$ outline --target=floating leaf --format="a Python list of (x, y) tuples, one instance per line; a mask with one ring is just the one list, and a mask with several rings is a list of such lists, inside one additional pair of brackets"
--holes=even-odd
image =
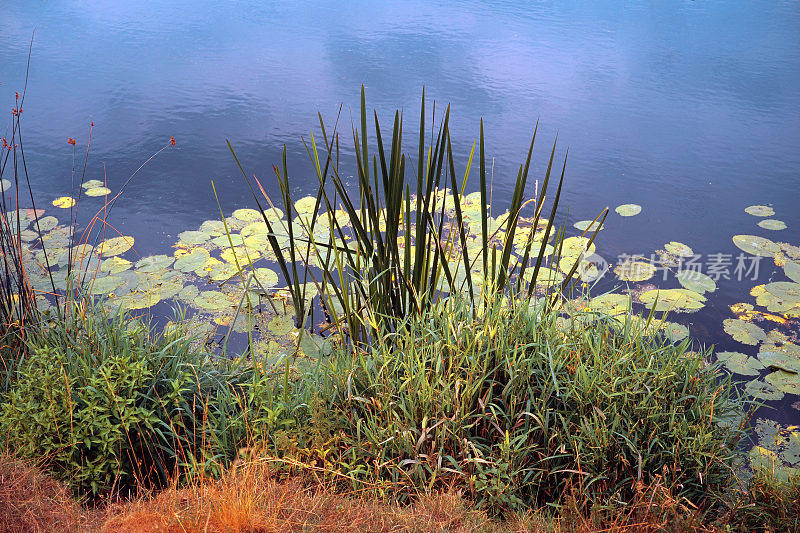
[(800, 283), (788, 282), (773, 282), (765, 285), (764, 286), (765, 291), (771, 294), (791, 307), (793, 307), (800, 304)]
[(106, 187), (92, 187), (94, 188), (89, 188), (84, 191), (87, 196), (94, 197), (104, 196), (111, 193), (111, 190)]
[(52, 202), (52, 205), (56, 207), (65, 209), (73, 207), (75, 204), (75, 200), (71, 197), (67, 196), (63, 196), (58, 198)]
[(600, 225), (599, 221), (585, 220), (576, 222), (573, 226), (577, 229), (584, 232), (593, 232), (599, 228), (599, 230), (603, 230), (605, 225)]
[(134, 266), (139, 271), (145, 273), (155, 272), (166, 269), (173, 263), (174, 259), (170, 256), (159, 254), (161, 255), (155, 255), (144, 257), (137, 261)]
[(244, 208), (235, 210), (232, 214), (233, 217), (243, 221), (250, 222), (263, 220), (261, 213), (254, 209)]
[(760, 351), (758, 357), (766, 366), (772, 368), (794, 373), (800, 373), (800, 354), (793, 356), (792, 354), (775, 351)]
[(717, 287), (715, 281), (709, 276), (698, 271), (685, 269), (678, 272), (676, 278), (681, 285), (685, 288), (699, 293), (710, 292), (714, 292)]
[(99, 244), (97, 248), (98, 254), (105, 257), (119, 255), (131, 249), (134, 244), (134, 237), (130, 236), (121, 236), (108, 239)]
[(800, 283), (800, 263), (792, 262), (787, 262), (784, 266), (784, 271), (787, 277), (797, 283)]
[(760, 360), (740, 352), (734, 352), (726, 351), (716, 353), (717, 359), (730, 371), (735, 374), (750, 376), (758, 376), (760, 372), (766, 368)]
[(766, 340), (766, 334), (762, 329), (754, 324), (738, 319), (724, 319), (723, 324), (724, 330), (736, 340), (744, 344), (752, 345), (756, 345), (760, 342)]
[(203, 267), (210, 257), (210, 253), (205, 248), (195, 248), (188, 253), (183, 255), (176, 260), (173, 268), (182, 272), (186, 272), (195, 271)]
[(298, 200), (294, 203), (294, 207), (299, 214), (305, 214), (313, 212), (316, 205), (316, 197), (311, 196), (307, 196)]
[(93, 180), (88, 180), (84, 182), (81, 186), (81, 187), (85, 189), (89, 189), (99, 187), (103, 187), (106, 185), (103, 181), (95, 179), (91, 179)]
[(239, 246), (243, 245), (243, 239), (241, 234), (235, 233), (231, 233), (230, 235), (224, 234), (213, 239), (212, 238), (212, 243), (216, 246), (223, 249), (230, 248), (232, 242), (232, 246)]
[[(53, 216), (48, 216), (38, 220), (38, 228), (42, 232), (48, 232), (52, 230), (56, 227), (58, 223), (58, 219)], [(34, 225), (35, 228), (37, 225)]]
[(605, 314), (611, 316), (617, 316), (629, 313), (631, 301), (628, 295), (613, 293), (609, 293), (591, 299), (588, 304), (588, 310)]
[(106, 276), (104, 277), (98, 277), (93, 280), (87, 280), (87, 285), (91, 286), (91, 291), (93, 295), (108, 294), (124, 284), (125, 280), (121, 278), (113, 276)]
[(771, 207), (762, 205), (753, 205), (745, 208), (745, 212), (751, 215), (759, 217), (764, 217), (773, 216), (775, 213)]
[(581, 254), (590, 255), (595, 252), (595, 245), (593, 242), (589, 245), (590, 238), (579, 236), (573, 236), (575, 237), (570, 237), (563, 240), (561, 251), (561, 258), (569, 256), (576, 257), (580, 256)]
[(181, 242), (191, 246), (195, 246), (200, 245), (206, 242), (211, 238), (211, 234), (203, 231), (193, 230), (189, 230), (187, 231), (181, 232), (178, 236)]
[(705, 304), (706, 298), (699, 293), (686, 289), (651, 289), (641, 294), (639, 298), (642, 303), (649, 308), (659, 312), (668, 311), (692, 311), (702, 308)]
[(732, 238), (734, 244), (743, 251), (750, 254), (758, 256), (771, 257), (780, 252), (780, 248), (777, 244), (770, 240), (765, 238), (751, 235), (737, 235)]
[(614, 210), (620, 215), (626, 217), (634, 216), (640, 213), (643, 208), (639, 205), (635, 204), (623, 204), (619, 206)]
[(689, 335), (689, 328), (686, 326), (678, 323), (670, 322), (665, 322), (662, 327), (665, 335), (670, 342), (676, 343), (688, 337)]
[(670, 254), (680, 257), (686, 257), (688, 258), (693, 257), (694, 253), (691, 247), (683, 243), (676, 241), (672, 241), (664, 245), (664, 249)]
[(318, 335), (303, 331), (299, 346), (305, 356), (317, 359), (316, 358), (329, 355), (332, 351), (332, 344), (324, 338)]
[(788, 394), (800, 394), (800, 374), (787, 372), (780, 370), (778, 370), (765, 376), (765, 380), (779, 390)]
[(220, 310), (233, 306), (231, 299), (224, 292), (211, 290), (200, 292), (199, 294), (194, 300), (195, 305), (208, 310)]
[(753, 380), (748, 382), (744, 389), (745, 393), (759, 400), (765, 401), (778, 400), (782, 399), (784, 396), (784, 392), (780, 391), (770, 384), (759, 380)]
[(100, 270), (107, 273), (112, 274), (117, 274), (130, 268), (131, 268), (132, 263), (126, 259), (119, 257), (115, 256), (107, 259), (102, 262), (100, 266)]
[(650, 263), (641, 261), (626, 261), (615, 267), (614, 272), (622, 281), (639, 282), (647, 280), (653, 277), (657, 270), (655, 266)]
[(777, 231), (782, 230), (787, 228), (787, 225), (782, 221), (774, 219), (761, 220), (757, 225), (765, 229)]
[(277, 336), (283, 336), (294, 330), (294, 322), (291, 317), (284, 315), (278, 315), (268, 322), (268, 330)]
[(277, 285), (279, 280), (277, 275), (272, 269), (268, 268), (257, 268), (255, 271), (255, 277), (263, 288), (269, 288)]

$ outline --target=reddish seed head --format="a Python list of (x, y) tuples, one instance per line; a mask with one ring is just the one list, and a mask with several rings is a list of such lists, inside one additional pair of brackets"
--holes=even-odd
[(74, 146), (76, 144), (76, 140), (74, 138), (70, 137), (67, 142), (69, 144)]

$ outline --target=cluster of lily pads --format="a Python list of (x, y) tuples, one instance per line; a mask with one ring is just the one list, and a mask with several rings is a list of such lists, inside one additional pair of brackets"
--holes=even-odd
[[(52, 304), (52, 292), (66, 292), (77, 286), (102, 299), (109, 309), (144, 310), (164, 302), (178, 302), (193, 309), (195, 323), (227, 337), (233, 332), (252, 336), (253, 358), (274, 359), (289, 356), (310, 361), (331, 352), (333, 337), (298, 329), (284, 289), (274, 268), (277, 259), (267, 239), (274, 237), (283, 250), (290, 246), (290, 233), (306, 252), (304, 257), (309, 267), (317, 266), (325, 246), (347, 246), (347, 233), (332, 231), (331, 223), (345, 229), (351, 222), (344, 209), (329, 216), (317, 216), (313, 231), (308, 228), (318, 201), (310, 196), (294, 201), (294, 217), (274, 207), (264, 212), (274, 230), (270, 233), (260, 211), (243, 208), (222, 219), (205, 221), (197, 228), (179, 233), (170, 253), (138, 256), (133, 235), (87, 237), (44, 211), (23, 210), (5, 214), (12, 228), (18, 221), (24, 243), (26, 268), (32, 287), (38, 291), (42, 309)], [(796, 323), (800, 313), (800, 247), (752, 235), (736, 235), (732, 243), (750, 255), (772, 258), (789, 279), (753, 287), (754, 304), (744, 302), (731, 307), (734, 316), (725, 320), (724, 328), (738, 343), (760, 347), (756, 357), (728, 350), (715, 355), (729, 372), (751, 378), (743, 390), (758, 400), (778, 400), (787, 395), (800, 395), (800, 350), (789, 327), (786, 332), (775, 329)], [(687, 325), (663, 319), (701, 310), (718, 287), (714, 279), (700, 271), (680, 268), (695, 252), (686, 244), (671, 240), (649, 257), (631, 256), (612, 269), (618, 281), (615, 290), (591, 298), (586, 291), (565, 306), (641, 322), (652, 335), (659, 334), (677, 343), (690, 335)], [(575, 276), (588, 288), (605, 274), (605, 263), (586, 234), (597, 229), (597, 221), (587, 220), (574, 224), (581, 234), (544, 243), (546, 220), (533, 227), (523, 217), (518, 226), (514, 252), (521, 255), (529, 237), (535, 243), (530, 252), (534, 257), (541, 251), (546, 260), (535, 281), (542, 290), (561, 283), (576, 264)], [(462, 214), (468, 235), (467, 246), (478, 247), (481, 228), (480, 198), (477, 193), (463, 197)], [(508, 212), (487, 220), (492, 244), (502, 247)], [(792, 453), (781, 455), (786, 447), (770, 447), (762, 444), (757, 450), (770, 450), (787, 469), (800, 466)], [(97, 180), (84, 183), (86, 196), (104, 196), (111, 192)], [(649, 281), (662, 271), (672, 273), (674, 288), (656, 286)], [(623, 204), (614, 210), (621, 217), (637, 216), (643, 209), (637, 204)], [(484, 269), (480, 253), (473, 249), (472, 275), (476, 280)], [(745, 211), (759, 218), (775, 214), (769, 206), (750, 206)], [(316, 298), (319, 287), (310, 276), (305, 287), (306, 299)], [(69, 196), (53, 201), (55, 207), (69, 207), (76, 202)], [(447, 190), (436, 191), (449, 213)], [(781, 224), (774, 221), (761, 227), (776, 232)], [(465, 273), (453, 268), (455, 279), (463, 279)], [(439, 285), (438, 290), (449, 292), (454, 287)], [(656, 320), (647, 321), (649, 313), (659, 313)], [(451, 249), (452, 258), (458, 258), (461, 250)], [(766, 332), (765, 323), (777, 326)], [(633, 312), (640, 304), (643, 313)]]

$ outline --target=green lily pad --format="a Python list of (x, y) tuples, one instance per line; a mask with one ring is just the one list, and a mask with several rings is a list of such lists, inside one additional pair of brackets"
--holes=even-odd
[(233, 306), (231, 298), (223, 292), (211, 290), (200, 292), (199, 294), (194, 300), (195, 305), (204, 309), (217, 311)]
[(298, 200), (294, 203), (294, 207), (299, 214), (311, 213), (314, 209), (316, 205), (316, 197), (311, 196), (307, 196)]
[(760, 342), (766, 340), (766, 333), (759, 327), (752, 323), (737, 319), (724, 319), (723, 324), (724, 330), (736, 340), (744, 344), (752, 345), (756, 345)]
[(213, 237), (220, 236), (225, 234), (225, 226), (223, 222), (218, 220), (207, 220), (202, 223), (199, 229), (199, 231), (206, 233)]
[(332, 351), (332, 347), (331, 343), (321, 336), (304, 331), (300, 340), (299, 346), (305, 356), (313, 358), (317, 358), (329, 355)]
[(210, 253), (205, 248), (195, 248), (190, 253), (183, 255), (177, 259), (175, 261), (173, 268), (182, 272), (188, 272), (197, 270), (203, 266), (210, 257)]
[(770, 401), (779, 400), (784, 397), (784, 392), (777, 389), (772, 385), (759, 380), (752, 380), (747, 383), (744, 390), (746, 394), (756, 399), (764, 401)]
[(768, 367), (794, 373), (800, 373), (800, 356), (794, 356), (790, 354), (776, 351), (759, 351), (758, 358)]
[(94, 197), (104, 196), (111, 193), (110, 189), (106, 187), (95, 187), (84, 190), (87, 196)]
[(782, 392), (795, 395), (800, 394), (800, 374), (787, 372), (780, 370), (778, 370), (767, 375), (764, 379), (769, 383)]
[(235, 210), (232, 214), (233, 217), (246, 222), (263, 221), (261, 213), (254, 209), (244, 208)]
[(289, 333), (295, 329), (294, 321), (291, 317), (284, 315), (279, 315), (270, 320), (267, 326), (270, 332), (277, 336), (283, 336)]
[(716, 353), (717, 359), (730, 371), (735, 374), (750, 376), (757, 376), (766, 368), (760, 360), (740, 352), (734, 352), (726, 351)]
[(796, 283), (800, 283), (800, 263), (793, 262), (787, 261), (783, 268), (786, 276)]
[(800, 304), (800, 283), (788, 282), (773, 282), (764, 285), (764, 289), (768, 292), (792, 307), (796, 305)]
[(91, 287), (91, 291), (93, 295), (99, 295), (111, 293), (125, 283), (124, 279), (114, 276), (106, 276), (104, 277), (98, 277), (93, 280), (87, 280), (86, 284)]
[(641, 261), (626, 261), (615, 267), (614, 272), (622, 281), (639, 282), (651, 279), (657, 271), (657, 267), (656, 267), (650, 263)]
[(134, 268), (140, 272), (145, 273), (155, 272), (166, 269), (173, 263), (174, 258), (166, 255), (161, 254), (157, 255), (147, 256), (140, 259), (134, 264)]
[(182, 243), (191, 246), (195, 246), (200, 245), (206, 242), (211, 238), (211, 234), (202, 231), (194, 230), (189, 230), (180, 233), (178, 237)]
[(640, 213), (642, 209), (641, 205), (635, 204), (622, 204), (614, 210), (621, 216), (627, 217), (634, 216)]
[(612, 316), (616, 316), (623, 315), (629, 312), (631, 305), (631, 301), (628, 295), (616, 293), (609, 293), (591, 299), (588, 304), (589, 310)]
[(220, 262), (213, 265), (209, 271), (209, 278), (213, 281), (226, 281), (237, 275), (239, 271), (235, 264), (226, 262)]
[(561, 248), (561, 257), (569, 257), (567, 256), (577, 257), (582, 254), (586, 255), (590, 255), (595, 252), (595, 245), (593, 242), (589, 245), (590, 238), (578, 236), (575, 236), (564, 239)]
[(675, 343), (679, 342), (685, 339), (689, 336), (689, 328), (685, 325), (673, 322), (665, 322), (662, 328), (665, 335), (670, 342)]
[(116, 256), (107, 259), (101, 262), (100, 269), (103, 272), (111, 274), (117, 274), (128, 269), (132, 267), (132, 263), (126, 259)]
[(234, 246), (241, 246), (244, 242), (241, 234), (237, 233), (233, 233), (229, 235), (226, 234), (216, 237), (211, 241), (214, 245), (218, 247), (223, 249), (230, 248), (231, 244)]
[(257, 268), (254, 273), (256, 278), (262, 287), (267, 288), (274, 287), (279, 282), (278, 276), (272, 269), (268, 268)]
[(787, 225), (782, 221), (774, 219), (761, 220), (763, 221), (758, 222), (758, 226), (765, 229), (776, 231), (782, 230), (787, 228)]
[(195, 285), (187, 285), (181, 289), (177, 295), (179, 299), (192, 304), (199, 294), (199, 288)]
[(698, 271), (690, 270), (680, 270), (676, 276), (676, 278), (681, 285), (685, 288), (699, 293), (710, 292), (714, 292), (717, 287), (715, 281), (709, 276)]
[(599, 221), (586, 220), (576, 222), (573, 226), (577, 229), (584, 232), (593, 232), (596, 230), (603, 230), (605, 225), (601, 225)]
[(54, 229), (58, 224), (58, 219), (53, 216), (47, 216), (38, 220), (38, 229), (42, 232), (48, 232)]
[(681, 311), (692, 311), (700, 309), (705, 306), (706, 298), (697, 292), (686, 289), (651, 289), (641, 294), (639, 298), (642, 303), (649, 308), (659, 312), (670, 311), (680, 312)]
[(88, 180), (84, 182), (81, 186), (85, 189), (90, 189), (100, 187), (104, 187), (105, 183), (103, 181), (95, 179), (91, 179), (93, 180)]
[(734, 244), (743, 251), (752, 255), (767, 257), (771, 257), (780, 252), (780, 246), (768, 239), (761, 237), (750, 235), (737, 235), (732, 238)]
[(775, 213), (771, 207), (762, 205), (753, 205), (745, 208), (745, 212), (753, 216), (764, 217), (773, 216)]
[(664, 250), (673, 255), (680, 257), (686, 257), (688, 258), (693, 257), (694, 253), (691, 247), (683, 243), (676, 241), (672, 241), (664, 245)]
[[(537, 274), (536, 285), (542, 287), (547, 287), (564, 282), (564, 275), (557, 271), (557, 270), (546, 267), (541, 267)], [(534, 272), (534, 268), (529, 267), (525, 272), (523, 278), (530, 283)], [(473, 277), (473, 282), (477, 281)]]
[(98, 254), (104, 257), (108, 257), (122, 254), (132, 248), (134, 244), (134, 237), (130, 236), (120, 236), (108, 239), (99, 244), (97, 248)]

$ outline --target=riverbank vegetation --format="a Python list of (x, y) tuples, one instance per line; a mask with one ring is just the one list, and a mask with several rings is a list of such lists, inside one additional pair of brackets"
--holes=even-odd
[[(553, 144), (542, 181), (529, 179), (536, 131), (514, 182), (507, 211), (492, 211), (492, 177), (485, 153), (483, 127), (462, 172), (457, 173), (449, 132), (449, 108), (429, 131), (424, 96), (413, 161), (403, 146), (403, 115), (397, 113), (387, 142), (377, 117), (368, 116), (363, 89), (360, 122), (353, 130), (356, 176), (347, 179), (339, 166), (339, 133), (320, 118), (321, 138), (304, 140), (319, 186), (315, 195), (295, 200), (286, 155), (274, 171), (281, 199), (275, 202), (230, 149), (256, 206), (186, 233), (174, 256), (148, 256), (133, 264), (118, 256), (132, 247), (132, 237), (106, 237), (108, 215), (116, 195), (80, 230), (72, 210), (68, 227), (45, 218), (35, 205), (4, 204), (1, 241), (4, 263), (0, 287), (4, 325), (0, 403), (2, 447), (0, 504), (9, 510), (8, 530), (65, 529), (193, 531), (330, 530), (347, 523), (360, 530), (567, 531), (798, 528), (800, 494), (796, 478), (776, 479), (767, 460), (745, 476), (752, 401), (739, 392), (710, 351), (676, 334), (664, 311), (697, 304), (699, 293), (682, 288), (678, 300), (656, 290), (646, 314), (633, 313), (630, 295), (587, 295), (599, 267), (590, 257), (608, 211), (604, 209), (573, 238), (556, 224), (567, 159), (551, 180), (557, 148)], [(19, 192), (25, 188), (20, 142), (15, 132), (0, 169)], [(228, 329), (216, 345), (186, 310), (190, 303), (208, 310), (226, 309), (212, 321)], [(166, 299), (174, 302), (174, 319), (164, 326), (140, 311)], [(475, 157), (479, 185), (476, 193), (465, 193)], [(265, 258), (274, 262), (286, 286), (280, 289), (277, 274), (255, 264)], [(82, 174), (75, 188), (109, 193), (104, 184), (87, 184)], [(228, 348), (235, 333), (248, 337), (240, 353)], [(210, 256), (211, 245), (224, 251), (221, 260)]]

